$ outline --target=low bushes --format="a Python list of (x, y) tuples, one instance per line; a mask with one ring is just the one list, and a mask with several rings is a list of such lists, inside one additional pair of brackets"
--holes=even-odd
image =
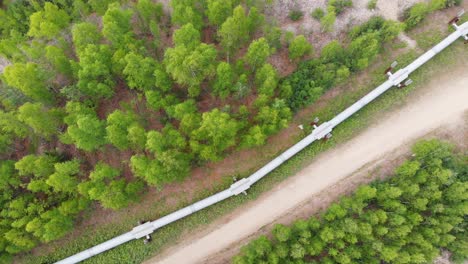
[(282, 86), (290, 86), (292, 90), (292, 94), (288, 99), (288, 104), (292, 110), (296, 110), (315, 101), (321, 95), (327, 90), (346, 79), (350, 73), (366, 68), (369, 64), (381, 50), (384, 42), (392, 39), (397, 36), (401, 29), (401, 25), (395, 22), (387, 21), (380, 17), (373, 17), (366, 23), (351, 30), (350, 34), (351, 42), (346, 48), (342, 47), (338, 42), (331, 42), (323, 48), (322, 53), (320, 58), (314, 59), (301, 63), (296, 72), (285, 78), (282, 82)]
[(460, 0), (432, 0), (428, 3), (423, 2), (414, 4), (414, 5), (405, 11), (404, 16), (405, 30), (409, 30), (413, 28), (420, 22), (431, 12), (449, 7), (456, 5), (460, 5), (462, 1)]

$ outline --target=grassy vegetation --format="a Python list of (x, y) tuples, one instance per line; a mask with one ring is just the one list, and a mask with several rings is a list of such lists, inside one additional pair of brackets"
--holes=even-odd
[[(156, 254), (169, 245), (174, 243), (184, 233), (207, 224), (247, 202), (255, 199), (264, 192), (270, 190), (275, 185), (298, 171), (312, 160), (317, 154), (351, 138), (365, 128), (374, 120), (392, 107), (401, 106), (409, 93), (424, 86), (425, 80), (439, 71), (446, 71), (454, 67), (451, 63), (457, 58), (468, 55), (462, 42), (457, 42), (432, 60), (411, 76), (415, 84), (404, 89), (392, 89), (336, 128), (332, 139), (325, 143), (319, 142), (305, 149), (269, 175), (250, 189), (247, 196), (238, 196), (211, 207), (163, 228), (154, 233), (153, 242), (147, 245), (143, 245), (142, 241), (133, 241), (110, 251), (85, 261), (84, 263), (140, 263), (145, 259)], [(20, 261), (24, 263), (50, 263), (78, 252), (131, 229), (138, 219), (155, 219), (154, 212), (159, 212), (157, 217), (171, 212), (161, 206), (166, 203), (158, 203), (141, 215), (131, 215), (117, 224), (113, 223), (81, 234), (73, 241), (62, 241), (51, 243), (52, 252), (39, 256), (25, 255)], [(383, 54), (380, 65), (370, 72), (371, 80), (363, 87), (351, 90), (345, 91), (337, 98), (332, 99), (329, 104), (300, 121), (306, 123), (316, 116), (326, 121), (347, 107), (383, 81), (386, 77), (381, 73), (393, 59), (391, 50), (386, 50)], [(398, 61), (403, 66), (416, 57), (417, 53), (413, 51), (399, 56)], [(223, 183), (216, 186), (216, 190), (221, 190), (231, 185), (231, 179), (226, 178)], [(195, 199), (204, 198), (213, 192), (207, 190), (196, 195)], [(245, 171), (236, 176), (247, 176), (253, 171)], [(179, 208), (188, 204), (192, 201), (181, 201)], [(351, 78), (350, 82), (357, 85), (357, 78)]]

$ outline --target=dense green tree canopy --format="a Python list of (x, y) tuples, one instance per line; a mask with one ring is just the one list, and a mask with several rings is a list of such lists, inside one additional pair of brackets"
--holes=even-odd
[(30, 26), (29, 30), (28, 35), (35, 37), (39, 37), (52, 38), (58, 35), (59, 32), (69, 24), (70, 16), (63, 10), (58, 8), (54, 3), (46, 2), (44, 6), (44, 10), (39, 11), (34, 13), (30, 16)]
[(40, 103), (31, 103), (27, 102), (18, 109), (18, 119), (26, 124), (32, 128), (34, 132), (39, 134), (47, 138), (49, 138), (53, 135), (58, 133), (59, 127), (62, 123), (63, 113), (58, 109), (47, 109)]
[(112, 54), (108, 45), (95, 45), (89, 44), (80, 55), (80, 58), (78, 74), (78, 80), (77, 87), (85, 94), (94, 98), (97, 97), (102, 97), (107, 98), (113, 95), (114, 82), (112, 76), (111, 60)]
[(190, 145), (193, 151), (199, 155), (201, 159), (208, 160), (218, 160), (222, 152), (227, 148), (233, 146), (236, 142), (236, 135), (240, 127), (237, 121), (231, 118), (229, 114), (222, 112), (219, 109), (215, 109), (209, 112), (203, 113), (200, 127), (192, 132), (191, 136)]
[(46, 103), (50, 103), (55, 99), (52, 93), (49, 89), (46, 84), (47, 76), (44, 70), (37, 64), (28, 62), (27, 64), (21, 63), (16, 63), (5, 68), (3, 75), (7, 84), (18, 89), (25, 95), (29, 97), (34, 100)]
[(462, 245), (466, 244), (465, 225), (463, 218), (466, 214), (466, 209), (462, 209), (468, 198), (466, 194), (468, 185), (463, 174), (452, 173), (467, 166), (451, 152), (451, 145), (435, 140), (418, 142), (413, 149), (414, 159), (407, 161), (396, 170), (397, 175), (386, 180), (359, 187), (352, 196), (343, 198), (329, 207), (320, 216), (304, 220), (298, 220), (290, 227), (279, 224), (275, 225), (272, 231), (273, 237), (271, 241), (263, 235), (241, 249), (241, 253), (233, 259), (233, 263), (258, 263), (263, 262), (286, 263), (314, 259), (315, 263), (379, 263), (383, 261), (387, 263), (429, 263), (440, 254), (440, 248), (453, 250), (456, 258), (465, 259), (467, 254)]
[[(184, 45), (180, 45), (173, 48), (167, 48), (165, 55), (166, 69), (171, 75), (177, 83), (191, 87), (197, 87), (205, 79), (213, 75), (215, 71), (215, 63), (217, 56), (216, 50), (213, 46), (202, 43), (193, 49), (188, 48)], [(192, 95), (198, 95), (197, 93)]]
[(250, 45), (247, 51), (246, 58), (246, 60), (254, 70), (255, 70), (260, 67), (265, 63), (267, 58), (271, 55), (271, 50), (265, 38), (261, 38), (253, 41)]

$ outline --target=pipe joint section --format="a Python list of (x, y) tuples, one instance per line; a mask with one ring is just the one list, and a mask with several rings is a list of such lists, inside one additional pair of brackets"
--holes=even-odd
[(135, 227), (132, 229), (131, 234), (134, 238), (134, 239), (138, 239), (144, 237), (145, 237), (150, 234), (153, 233), (154, 229), (152, 224), (151, 222), (147, 222), (143, 224)]
[(244, 192), (248, 189), (250, 188), (251, 184), (249, 179), (248, 178), (244, 178), (232, 184), (229, 189), (230, 191), (233, 195), (237, 195)]

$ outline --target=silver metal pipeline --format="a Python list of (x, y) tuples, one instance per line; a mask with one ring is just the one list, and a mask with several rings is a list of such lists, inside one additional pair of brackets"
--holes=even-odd
[(247, 189), (283, 163), (316, 140), (327, 138), (335, 127), (389, 89), (394, 86), (398, 86), (409, 77), (407, 76), (432, 58), (438, 53), (455, 41), (460, 37), (467, 38), (468, 30), (468, 22), (465, 23), (456, 27), (456, 31), (451, 34), (430, 50), (422, 55), (406, 67), (390, 75), (389, 79), (355, 103), (346, 109), (329, 121), (315, 127), (311, 134), (310, 134), (248, 177), (240, 180), (232, 184), (228, 189), (224, 190), (154, 221), (145, 223), (134, 228), (130, 231), (79, 253), (57, 262), (55, 264), (70, 264), (79, 262), (125, 243), (131, 240), (146, 237), (158, 229), (169, 224), (230, 197), (245, 193)]

